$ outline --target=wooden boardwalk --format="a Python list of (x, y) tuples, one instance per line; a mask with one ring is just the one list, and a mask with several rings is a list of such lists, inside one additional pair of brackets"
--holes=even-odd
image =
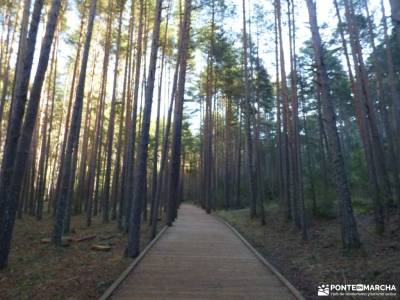
[(179, 217), (172, 227), (167, 230), (122, 283), (113, 294), (112, 299), (135, 299), (140, 300), (175, 299), (179, 300), (206, 299), (225, 299), (229, 300), (244, 299), (269, 299), (274, 300), (297, 299), (288, 287), (268, 268), (257, 257), (243, 242), (236, 234), (223, 223), (212, 216), (208, 215), (199, 208), (191, 205), (182, 205), (179, 211)]

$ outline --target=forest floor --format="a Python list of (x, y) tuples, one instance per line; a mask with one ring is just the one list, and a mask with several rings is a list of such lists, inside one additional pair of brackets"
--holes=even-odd
[[(92, 226), (88, 228), (85, 224), (85, 216), (73, 217), (70, 237), (75, 238), (85, 237), (96, 235), (94, 239), (78, 242), (71, 242), (68, 247), (55, 247), (51, 244), (41, 244), (41, 239), (49, 237), (53, 224), (53, 220), (50, 216), (46, 217), (41, 221), (37, 221), (34, 217), (24, 216), (24, 220), (17, 220), (15, 228), (13, 241), (8, 268), (0, 272), (0, 299), (98, 299), (103, 293), (130, 263), (131, 259), (124, 258), (123, 254), (127, 239), (127, 235), (121, 234), (114, 221), (107, 224), (101, 224), (101, 217), (94, 218)], [(147, 226), (143, 226), (141, 247), (144, 248), (148, 242), (149, 235)], [(106, 252), (90, 250), (93, 245), (111, 245), (111, 250)]]
[(249, 220), (249, 209), (220, 211), (216, 213), (230, 223), (273, 265), (308, 299), (317, 299), (317, 288), (319, 284), (351, 284), (395, 284), (399, 294), (400, 282), (400, 233), (398, 219), (394, 217), (388, 222), (386, 234), (380, 236), (374, 233), (373, 215), (357, 214), (357, 219), (362, 242), (362, 249), (345, 254), (341, 246), (340, 233), (340, 228), (337, 220), (316, 219), (310, 225), (310, 238), (308, 242), (302, 241), (300, 233), (289, 223), (282, 223), (281, 219), (276, 217), (278, 213), (278, 208), (273, 206), (267, 209), (266, 226), (261, 226), (259, 220)]

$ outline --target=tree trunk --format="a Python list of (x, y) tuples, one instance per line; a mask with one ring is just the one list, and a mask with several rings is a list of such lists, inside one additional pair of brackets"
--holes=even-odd
[(171, 2), (169, 1), (167, 10), (165, 30), (163, 40), (163, 44), (161, 62), (161, 67), (159, 79), (158, 93), (157, 110), (156, 123), (154, 151), (153, 154), (153, 162), (152, 185), (152, 195), (150, 216), (149, 223), (150, 226), (154, 220), (158, 218), (158, 209), (159, 203), (156, 199), (157, 195), (157, 187), (159, 183), (158, 180), (158, 176), (157, 172), (159, 148), (160, 132), (160, 121), (161, 101), (163, 77), (164, 73), (165, 60), (167, 37), (168, 29), (170, 13), (171, 6)]
[(141, 129), (141, 136), (138, 157), (138, 163), (135, 172), (135, 180), (134, 199), (131, 211), (130, 212), (131, 214), (129, 226), (129, 237), (126, 249), (126, 256), (134, 258), (139, 254), (140, 232), (141, 218), (146, 180), (146, 173), (148, 153), (149, 134), (151, 113), (152, 107), (155, 78), (156, 67), (157, 63), (157, 56), (159, 45), (160, 28), (162, 7), (162, 0), (157, 0), (156, 5), (154, 21), (152, 41), (149, 65), (149, 70), (145, 95), (145, 101), (143, 113), (143, 119)]
[(139, 24), (137, 40), (137, 49), (135, 62), (136, 62), (135, 68), (134, 89), (132, 117), (132, 121), (128, 129), (129, 137), (127, 140), (126, 160), (125, 161), (126, 167), (125, 180), (124, 193), (123, 193), (125, 209), (125, 233), (129, 230), (134, 194), (134, 186), (136, 178), (134, 176), (134, 165), (136, 140), (137, 120), (137, 115), (139, 96), (139, 91), (142, 56), (143, 41), (144, 13), (144, 4), (143, 0), (139, 0), (140, 8)]
[(277, 3), (275, 0), (274, 5), (274, 20), (275, 42), (275, 48), (276, 88), (276, 126), (276, 135), (277, 159), (279, 168), (278, 173), (279, 199), (280, 206), (286, 218), (290, 218), (290, 212), (288, 209), (285, 197), (284, 171), (283, 156), (282, 133), (281, 110), (281, 90), (279, 75), (279, 31), (278, 18)]
[(61, 245), (62, 241), (63, 225), (65, 214), (67, 208), (68, 202), (67, 196), (71, 178), (71, 172), (73, 151), (78, 149), (78, 142), (84, 94), (85, 83), (87, 66), (94, 21), (96, 13), (97, 0), (92, 0), (89, 13), (86, 36), (82, 58), (82, 62), (73, 111), (65, 156), (65, 162), (64, 169), (61, 171), (59, 176), (62, 176), (61, 183), (61, 190), (60, 197), (57, 204), (57, 210), (52, 237), (52, 241), (57, 245)]
[(339, 209), (341, 225), (342, 244), (345, 249), (359, 248), (360, 244), (356, 221), (354, 217), (349, 187), (343, 157), (336, 125), (336, 117), (333, 105), (333, 100), (330, 91), (328, 75), (325, 65), (323, 54), (322, 44), (317, 21), (316, 10), (316, 6), (313, 0), (306, 0), (309, 14), (310, 29), (312, 34), (314, 53), (316, 66), (319, 74), (321, 93), (321, 100), (323, 108), (324, 119), (327, 131), (328, 140), (331, 150), (333, 158), (333, 163), (335, 174), (335, 180), (336, 188), (339, 198)]
[(26, 114), (25, 114), (23, 126), (18, 141), (17, 149), (13, 166), (13, 172), (11, 178), (11, 184), (8, 188), (8, 194), (5, 201), (4, 212), (2, 209), (0, 238), (1, 244), (0, 253), (0, 266), (4, 266), (7, 262), (15, 219), (18, 206), (18, 201), (21, 194), (22, 181), (21, 180), (25, 172), (31, 144), (32, 140), (32, 135), (35, 127), (42, 88), (47, 68), (54, 35), (57, 25), (58, 18), (61, 8), (61, 0), (53, 0), (51, 6), (46, 27), (45, 33), (41, 47), (37, 69), (31, 91)]
[[(381, 7), (383, 20), (384, 34), (384, 42), (386, 45), (385, 49), (386, 59), (388, 67), (388, 73), (390, 90), (390, 94), (394, 108), (397, 113), (395, 113), (395, 120), (398, 133), (400, 130), (400, 96), (398, 90), (398, 80), (395, 73), (392, 54), (390, 46), (390, 40), (388, 34), (388, 28), (386, 20), (385, 9), (383, 1), (381, 1)], [(393, 137), (391, 127), (389, 123), (388, 116), (387, 107), (383, 103), (382, 108), (385, 120), (386, 128), (387, 133), (390, 139), (389, 152), (391, 158), (393, 171), (394, 184), (396, 189), (397, 203), (400, 207), (400, 180), (399, 163), (398, 159), (395, 154), (394, 146), (393, 144), (399, 143), (399, 140)], [(397, 18), (400, 24), (400, 4), (397, 4)], [(395, 9), (391, 18), (396, 19)], [(396, 4), (391, 4), (395, 7), (396, 7)], [(400, 31), (400, 28), (395, 29)], [(400, 35), (400, 32), (395, 33)], [(383, 102), (383, 99), (380, 100)]]
[(256, 205), (257, 207), (257, 182), (255, 176), (254, 168), (253, 151), (253, 146), (251, 124), (251, 117), (252, 109), (250, 95), (250, 87), (248, 67), (248, 52), (246, 24), (246, 11), (245, 0), (242, 1), (243, 23), (243, 46), (244, 80), (244, 93), (245, 97), (244, 101), (245, 113), (245, 127), (247, 150), (247, 162), (249, 175), (250, 197), (250, 217), (255, 218), (257, 214)]
[(124, 2), (122, 2), (118, 8), (120, 9), (119, 21), (117, 37), (117, 45), (115, 62), (114, 71), (114, 77), (112, 97), (110, 116), (109, 120), (107, 138), (106, 164), (105, 177), (104, 189), (103, 194), (103, 207), (102, 209), (103, 223), (107, 223), (109, 221), (110, 201), (110, 191), (112, 160), (112, 153), (114, 133), (115, 112), (116, 108), (116, 98), (118, 73), (119, 63), (119, 55), (121, 43), (122, 13), (123, 15)]
[[(391, 10), (391, 17), (393, 22), (394, 28), (394, 32), (397, 43), (398, 53), (400, 52), (400, 2), (399, 4), (398, 0), (390, 0)], [(398, 119), (398, 114), (397, 117)]]
[[(9, 49), (8, 54), (6, 58), (6, 65), (5, 74), (3, 74), (3, 81), (1, 97), (0, 102), (0, 147), (2, 143), (2, 133), (3, 135), (2, 124), (3, 119), (5, 104), (7, 99), (9, 82), (10, 77), (11, 65), (11, 60), (13, 52), (14, 46), (15, 35), (17, 26), (18, 26), (19, 14), (17, 14), (14, 23), (14, 30), (11, 39), (9, 38), (11, 25), (10, 21), (9, 26), (7, 37), (6, 48)], [(29, 20), (29, 12), (28, 10), (27, 14), (24, 10), (24, 18), (28, 18), (28, 19), (22, 20), (21, 30), (22, 36), (26, 36), (26, 27)], [(29, 3), (25, 3), (25, 5), (29, 5)], [(0, 75), (1, 73), (1, 65), (0, 67)]]
[(277, 0), (276, 4), (278, 27), (279, 40), (280, 64), (280, 74), (281, 79), (280, 86), (280, 96), (283, 106), (283, 142), (282, 160), (283, 166), (283, 178), (284, 180), (283, 185), (284, 197), (286, 204), (287, 209), (286, 214), (287, 219), (291, 219), (296, 211), (295, 207), (293, 207), (291, 199), (294, 195), (290, 192), (292, 183), (290, 179), (291, 179), (290, 164), (290, 152), (289, 137), (291, 132), (288, 92), (286, 78), (285, 61), (283, 39), (282, 35), (281, 6), (281, 1)]
[(46, 106), (45, 106), (42, 120), (41, 139), (42, 139), (41, 144), (39, 163), (38, 178), (37, 199), (36, 216), (38, 220), (42, 220), (43, 207), (46, 179), (45, 172), (46, 174), (46, 161), (48, 153), (47, 152), (47, 141), (48, 137), (47, 135), (49, 115), (49, 104), (50, 98), (53, 102), (54, 100), (51, 95), (52, 87), (52, 77), (55, 67), (55, 58), (56, 44), (53, 48), (51, 63), (50, 73), (48, 77), (48, 85)]
[(150, 238), (153, 239), (155, 236), (157, 231), (158, 215), (158, 208), (161, 202), (161, 197), (163, 190), (165, 187), (165, 179), (164, 175), (167, 174), (167, 163), (169, 144), (171, 124), (172, 115), (174, 102), (177, 88), (178, 77), (180, 66), (181, 58), (181, 36), (179, 36), (179, 40), (178, 44), (179, 46), (173, 80), (172, 85), (171, 95), (167, 117), (166, 124), (163, 135), (163, 144), (161, 152), (160, 168), (157, 188), (155, 201), (155, 205), (156, 209), (154, 209), (152, 217), (152, 225)]
[(375, 214), (376, 228), (378, 232), (384, 232), (384, 205), (381, 200), (382, 196), (387, 199), (392, 199), (390, 183), (387, 175), (383, 152), (377, 125), (377, 120), (375, 112), (375, 108), (371, 100), (366, 72), (359, 40), (359, 30), (356, 23), (352, 3), (348, 0), (344, 0), (346, 18), (348, 26), (348, 30), (350, 35), (350, 43), (355, 67), (356, 81), (357, 87), (362, 99), (363, 103), (361, 110), (366, 122), (366, 135), (367, 135), (365, 148), (367, 159), (369, 176), (373, 189), (373, 199), (375, 207)]
[(126, 182), (128, 175), (128, 151), (131, 145), (132, 121), (132, 106), (131, 83), (131, 79), (133, 71), (132, 68), (132, 62), (134, 54), (134, 51), (130, 51), (135, 48), (133, 44), (134, 34), (134, 30), (135, 6), (132, 2), (131, 8), (131, 12), (129, 26), (129, 38), (127, 50), (126, 55), (127, 64), (126, 69), (127, 74), (126, 89), (126, 106), (124, 138), (123, 157), (123, 161), (121, 171), (121, 179), (118, 186), (119, 200), (118, 227), (121, 231), (124, 229), (123, 222), (123, 218), (127, 216), (126, 209), (127, 203), (125, 197)]
[[(294, 201), (298, 202), (296, 206), (298, 211), (295, 213), (297, 226), (302, 230), (302, 236), (303, 240), (307, 240), (308, 238), (305, 209), (302, 177), (303, 179), (300, 148), (298, 107), (297, 84), (298, 80), (297, 75), (296, 46), (296, 35), (295, 37), (296, 30), (294, 8), (294, 2), (289, 0), (288, 2), (289, 28), (290, 49), (291, 73), (291, 90), (292, 122), (292, 159), (294, 186)], [(290, 1), (291, 3), (291, 10), (290, 7)]]
[(185, 0), (184, 17), (181, 28), (180, 40), (181, 40), (180, 50), (181, 52), (178, 84), (175, 103), (174, 114), (174, 123), (172, 131), (171, 160), (169, 180), (167, 216), (167, 222), (168, 226), (171, 226), (173, 221), (176, 216), (176, 212), (178, 205), (177, 199), (179, 196), (179, 189), (178, 191), (180, 175), (181, 151), (182, 125), (186, 75), (187, 63), (190, 39), (190, 28), (192, 4), (190, 0)]
[[(36, 43), (38, 28), (40, 21), (41, 12), (43, 5), (43, 0), (36, 0), (34, 6), (31, 18), (30, 26), (25, 51), (20, 52), (22, 64), (16, 76), (15, 94), (12, 102), (12, 106), (7, 130), (7, 134), (3, 153), (3, 157), (1, 166), (0, 187), (0, 224), (3, 224), (4, 219), (3, 214), (5, 210), (11, 178), (14, 170), (13, 167), (16, 155), (16, 149), (20, 135), (20, 131), (22, 124), (27, 96)], [(2, 243), (5, 246), (4, 253), (2, 252), (3, 248), (0, 249), (0, 268), (5, 267), (7, 262), (8, 250), (8, 246)]]

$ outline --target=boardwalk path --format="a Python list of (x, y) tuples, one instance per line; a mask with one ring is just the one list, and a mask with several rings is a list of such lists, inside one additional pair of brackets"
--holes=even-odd
[(226, 225), (212, 216), (208, 215), (198, 208), (190, 205), (182, 205), (179, 211), (179, 217), (173, 227), (169, 228), (149, 252), (124, 281), (113, 295), (112, 299), (134, 299), (141, 300), (172, 299), (176, 300), (209, 299), (224, 299), (228, 300), (245, 299), (269, 299), (273, 300), (296, 299), (290, 291), (254, 254)]

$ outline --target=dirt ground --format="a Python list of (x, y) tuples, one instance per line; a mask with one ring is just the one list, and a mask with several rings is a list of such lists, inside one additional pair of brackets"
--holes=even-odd
[[(363, 245), (361, 249), (350, 253), (344, 253), (341, 247), (339, 225), (336, 220), (315, 219), (310, 225), (310, 240), (306, 242), (302, 241), (299, 233), (291, 224), (282, 222), (277, 211), (272, 208), (267, 210), (267, 225), (261, 227), (258, 220), (248, 220), (249, 213), (247, 209), (224, 211), (216, 212), (234, 226), (295, 286), (300, 290), (307, 299), (315, 299), (318, 284), (353, 283), (375, 284), (380, 283), (395, 284), (400, 290), (400, 238), (398, 220), (393, 217), (387, 226), (388, 230), (382, 237), (374, 233), (373, 219), (372, 215), (358, 215), (357, 219)], [(132, 261), (123, 257), (123, 253), (127, 238), (116, 229), (116, 223), (102, 224), (100, 218), (94, 218), (92, 227), (86, 228), (84, 217), (74, 217), (71, 237), (80, 237), (96, 235), (95, 239), (77, 243), (70, 243), (69, 247), (56, 248), (50, 244), (42, 244), (40, 239), (49, 237), (52, 226), (52, 217), (46, 217), (42, 222), (26, 215), (23, 220), (17, 220), (8, 268), (0, 272), (0, 299), (97, 299)], [(111, 245), (111, 252), (97, 252), (89, 249), (94, 244)], [(142, 248), (148, 243), (147, 226), (142, 226)]]
[(374, 233), (373, 219), (372, 215), (358, 215), (357, 219), (362, 242), (362, 249), (345, 254), (341, 246), (339, 225), (336, 220), (314, 220), (310, 226), (310, 239), (306, 242), (302, 241), (300, 233), (292, 224), (282, 222), (277, 210), (267, 210), (267, 226), (261, 226), (259, 220), (249, 220), (249, 209), (221, 211), (216, 213), (225, 219), (244, 235), (254, 247), (271, 263), (308, 299), (317, 299), (317, 288), (319, 284), (359, 284), (395, 284), (397, 289), (397, 295), (400, 295), (400, 247), (399, 220), (393, 217), (387, 225), (387, 231), (382, 237)]
[[(0, 299), (19, 299), (97, 299), (133, 260), (122, 257), (127, 240), (127, 236), (120, 233), (114, 221), (103, 225), (99, 217), (93, 219), (93, 225), (89, 228), (85, 227), (85, 217), (73, 217), (71, 237), (82, 237), (96, 235), (95, 239), (74, 243), (70, 243), (68, 247), (57, 248), (50, 244), (42, 244), (40, 239), (49, 237), (53, 225), (51, 216), (41, 221), (36, 221), (34, 217), (24, 216), (24, 220), (18, 220), (16, 223), (11, 253), (9, 260), (9, 268), (0, 271)], [(102, 252), (90, 250), (91, 245), (111, 245), (111, 252)], [(147, 225), (143, 226), (141, 248), (145, 247), (148, 241)]]

